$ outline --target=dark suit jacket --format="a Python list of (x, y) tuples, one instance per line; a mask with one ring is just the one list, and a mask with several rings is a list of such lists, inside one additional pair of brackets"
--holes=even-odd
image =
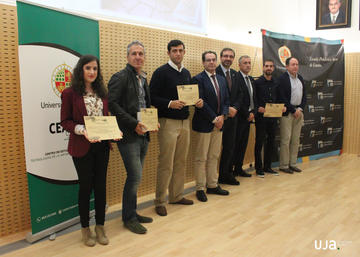
[[(85, 155), (88, 151), (91, 143), (82, 135), (78, 135), (74, 133), (75, 126), (79, 124), (84, 125), (84, 116), (87, 116), (87, 112), (83, 97), (77, 93), (71, 88), (66, 88), (61, 95), (62, 102), (61, 109), (61, 125), (64, 129), (70, 133), (70, 136), (68, 144), (68, 151), (71, 156), (76, 157), (81, 157)], [(103, 115), (106, 116), (108, 115), (108, 102), (106, 98), (102, 99), (103, 103)]]
[(226, 116), (228, 114), (229, 104), (229, 100), (228, 91), (225, 79), (219, 75), (215, 75), (219, 85), (221, 99), (220, 106), (220, 113), (217, 112), (218, 106), (218, 101), (216, 93), (213, 85), (208, 75), (204, 71), (192, 78), (192, 84), (198, 84), (199, 88), (199, 97), (204, 100), (204, 104), (202, 108), (195, 108), (195, 111), (192, 122), (193, 130), (200, 132), (207, 133), (213, 131), (214, 125), (212, 122), (217, 116), (222, 115)]
[(288, 72), (285, 72), (279, 77), (278, 82), (279, 86), (278, 87), (278, 92), (279, 102), (280, 102), (284, 103), (287, 109), (285, 113), (283, 113), (283, 117), (289, 114), (289, 112), (291, 113), (295, 113), (297, 107), (299, 107), (303, 109), (304, 110), (306, 102), (306, 94), (304, 81), (301, 75), (298, 74), (298, 78), (299, 78), (303, 86), (303, 92), (301, 104), (299, 106), (295, 106), (291, 104), (290, 105), (291, 95), (291, 87), (290, 78)]
[(256, 114), (257, 112), (256, 87), (255, 89), (254, 83), (254, 79), (250, 76), (249, 77), (251, 84), (253, 92), (254, 109), (249, 111), (250, 101), (250, 95), (244, 78), (241, 72), (239, 70), (236, 75), (236, 82), (238, 85), (242, 93), (242, 97), (240, 103), (240, 108), (238, 112), (238, 117), (242, 119), (246, 119), (248, 118), (250, 113)]
[(232, 86), (230, 91), (230, 89), (226, 79), (226, 73), (225, 75), (220, 65), (216, 68), (216, 74), (223, 76), (225, 79), (228, 90), (229, 96), (230, 106), (235, 108), (235, 109), (239, 110), (240, 108), (242, 93), (240, 89), (238, 84), (236, 82), (236, 71), (232, 69), (230, 69), (230, 75), (232, 82)]
[[(338, 24), (345, 23), (346, 17), (345, 18), (345, 13), (343, 11), (339, 10), (339, 13), (335, 22), (335, 24)], [(322, 17), (322, 25), (330, 25), (332, 24), (331, 19), (331, 15), (332, 14), (328, 13)]]
[[(109, 109), (112, 115), (116, 116), (118, 124), (120, 129), (123, 133), (123, 138), (119, 143), (128, 143), (132, 142), (136, 139), (138, 135), (135, 131), (135, 129), (138, 123), (137, 117), (137, 113), (139, 110), (139, 101), (138, 96), (139, 92), (138, 83), (136, 76), (136, 71), (131, 65), (127, 64), (125, 68), (119, 72), (115, 73), (111, 78), (108, 84), (109, 96), (108, 95), (109, 103)], [(146, 107), (149, 108), (150, 106), (150, 93), (149, 88), (146, 79), (144, 85), (145, 93)], [(150, 134), (146, 133), (148, 139)]]

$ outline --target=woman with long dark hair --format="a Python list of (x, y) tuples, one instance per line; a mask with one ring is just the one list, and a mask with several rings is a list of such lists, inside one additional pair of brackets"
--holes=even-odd
[(79, 60), (73, 72), (71, 86), (63, 91), (61, 97), (62, 101), (61, 112), (61, 124), (64, 129), (70, 133), (68, 147), (68, 151), (72, 158), (78, 175), (79, 187), (78, 202), (81, 225), (82, 238), (85, 245), (93, 247), (96, 243), (94, 236), (91, 232), (89, 226), (89, 203), (92, 190), (94, 190), (95, 202), (95, 214), (96, 224), (95, 228), (96, 238), (99, 243), (105, 245), (109, 243), (104, 230), (106, 195), (106, 182), (107, 168), (109, 157), (109, 141), (89, 140), (84, 123), (84, 116), (107, 116), (108, 112), (107, 89), (106, 91), (101, 73), (99, 61), (97, 57), (90, 55), (84, 55)]

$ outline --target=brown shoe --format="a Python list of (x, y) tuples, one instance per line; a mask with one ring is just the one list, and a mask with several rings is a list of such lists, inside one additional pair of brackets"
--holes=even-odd
[(102, 225), (96, 225), (95, 228), (96, 238), (99, 243), (103, 245), (105, 245), (109, 244), (109, 241), (105, 233), (104, 226)]
[(86, 228), (81, 228), (82, 238), (83, 243), (87, 246), (91, 247), (95, 246), (96, 242), (91, 236), (91, 232), (89, 227), (84, 227)]
[(188, 205), (192, 205), (193, 203), (193, 201), (189, 199), (187, 199), (183, 197), (182, 199), (176, 202), (170, 203), (173, 204), (177, 204)]
[(167, 211), (165, 207), (166, 206), (156, 206), (155, 209), (156, 213), (160, 216), (167, 216)]

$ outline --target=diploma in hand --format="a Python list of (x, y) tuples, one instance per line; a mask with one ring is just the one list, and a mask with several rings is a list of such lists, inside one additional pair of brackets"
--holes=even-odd
[(143, 123), (146, 127), (146, 131), (153, 131), (158, 130), (158, 113), (156, 108), (141, 108), (141, 111), (137, 113), (137, 119)]
[(264, 117), (281, 117), (283, 112), (282, 111), (284, 107), (284, 104), (278, 104), (270, 103), (266, 103)]
[(192, 84), (188, 85), (178, 85), (177, 88), (178, 96), (179, 100), (185, 102), (185, 104), (186, 106), (191, 105), (195, 105), (199, 98), (199, 94), (198, 85), (196, 84)]
[(88, 134), (88, 138), (92, 140), (103, 140), (118, 139), (122, 138), (120, 130), (118, 126), (117, 121), (115, 116), (84, 116), (84, 119), (86, 130)]

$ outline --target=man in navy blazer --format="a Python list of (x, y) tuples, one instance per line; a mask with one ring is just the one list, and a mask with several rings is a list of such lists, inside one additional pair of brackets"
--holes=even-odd
[(278, 90), (279, 101), (284, 103), (287, 111), (283, 113), (283, 116), (280, 120), (280, 170), (286, 173), (301, 172), (296, 166), (301, 131), (304, 121), (303, 111), (305, 107), (306, 101), (305, 85), (302, 76), (298, 74), (299, 65), (298, 60), (294, 57), (290, 57), (286, 59), (286, 67), (287, 71), (280, 76)]
[(232, 162), (235, 145), (235, 141), (234, 139), (236, 135), (237, 117), (236, 118), (237, 113), (240, 108), (241, 95), (242, 93), (238, 83), (236, 83), (236, 71), (230, 68), (233, 62), (235, 57), (235, 53), (233, 49), (229, 48), (224, 48), (220, 53), (220, 59), (221, 63), (216, 69), (216, 74), (223, 76), (226, 80), (229, 93), (229, 99), (230, 103), (229, 112), (228, 118), (224, 122), (223, 132), (222, 139), (222, 151), (220, 160), (219, 171), (219, 183), (233, 185), (238, 185), (240, 184), (235, 178), (233, 174)]
[(202, 54), (202, 60), (205, 70), (193, 78), (191, 82), (198, 84), (199, 88), (199, 96), (203, 101), (203, 106), (200, 108), (196, 107), (192, 122), (192, 127), (195, 132), (196, 141), (197, 141), (194, 159), (194, 164), (196, 187), (196, 196), (198, 200), (203, 202), (207, 201), (207, 197), (205, 193), (205, 187), (208, 194), (228, 195), (228, 191), (222, 189), (218, 184), (218, 177), (217, 173), (218, 161), (221, 149), (222, 135), (222, 129), (225, 118), (229, 111), (229, 97), (225, 79), (221, 76), (216, 74), (215, 69), (216, 69), (217, 57), (216, 53), (212, 51), (207, 51)]

